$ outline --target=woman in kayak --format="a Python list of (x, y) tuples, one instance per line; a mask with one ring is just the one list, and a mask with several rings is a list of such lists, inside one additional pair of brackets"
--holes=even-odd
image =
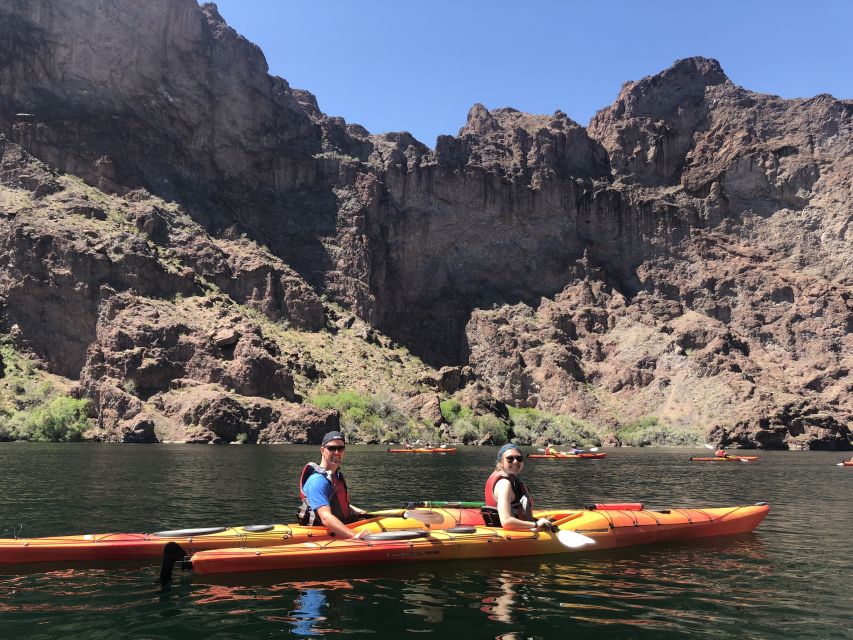
[(524, 457), (517, 445), (509, 443), (503, 446), (498, 453), (495, 471), (488, 478), (485, 488), (485, 498), (484, 517), (487, 521), (495, 516), (502, 528), (513, 530), (538, 530), (550, 527), (551, 523), (546, 517), (534, 520), (532, 512), (533, 502), (525, 483), (518, 477), (524, 462)]

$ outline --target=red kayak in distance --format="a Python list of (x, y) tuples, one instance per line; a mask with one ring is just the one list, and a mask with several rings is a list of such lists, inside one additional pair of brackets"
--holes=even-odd
[(755, 462), (759, 460), (759, 456), (728, 456), (724, 457), (691, 457), (689, 461), (698, 462), (734, 462), (738, 461), (743, 462)]

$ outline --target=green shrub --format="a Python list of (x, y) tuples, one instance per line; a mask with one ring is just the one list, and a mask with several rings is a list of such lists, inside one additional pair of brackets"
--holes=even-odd
[(515, 435), (514, 439), (517, 443), (529, 445), (535, 442), (544, 440), (554, 444), (569, 444), (576, 442), (584, 446), (598, 446), (602, 443), (597, 433), (593, 427), (587, 423), (574, 417), (553, 415), (545, 412), (530, 408), (521, 408), (509, 407), (510, 417)]
[(440, 402), (440, 410), (443, 418), (448, 424), (452, 424), (462, 418), (466, 418), (472, 415), (473, 413), (471, 409), (463, 406), (455, 399), (449, 399), (444, 401)]
[(16, 439), (59, 442), (78, 441), (82, 440), (82, 433), (90, 427), (87, 415), (88, 409), (88, 400), (80, 400), (65, 396), (55, 398), (48, 403), (32, 409), (17, 412), (12, 418), (10, 423), (12, 437)]
[(338, 410), (341, 415), (341, 427), (360, 440), (372, 442), (384, 442), (407, 438), (412, 430), (409, 419), (399, 410), (389, 397), (362, 394), (349, 390), (331, 394), (320, 394), (312, 399), (311, 403), (320, 408)]
[(702, 445), (704, 440), (702, 431), (685, 428), (679, 428), (660, 423), (657, 417), (644, 417), (630, 423), (622, 429), (618, 430), (616, 435), (623, 445), (640, 447), (649, 446), (674, 446), (685, 447)]

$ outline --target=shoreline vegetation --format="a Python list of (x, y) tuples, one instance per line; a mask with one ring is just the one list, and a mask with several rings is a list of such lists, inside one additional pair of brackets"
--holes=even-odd
[[(673, 428), (651, 417), (626, 424), (605, 442), (603, 432), (587, 422), (571, 416), (556, 415), (530, 408), (508, 407), (508, 416), (502, 417), (492, 414), (479, 414), (450, 396), (440, 402), (442, 422), (438, 424), (409, 418), (393, 397), (343, 390), (336, 393), (321, 393), (306, 399), (306, 403), (321, 409), (333, 409), (340, 413), (340, 425), (354, 442), (368, 444), (390, 444), (400, 442), (428, 442), (436, 444), (499, 445), (511, 440), (525, 446), (537, 446), (548, 442), (555, 445), (567, 445), (575, 442), (585, 447), (607, 444), (618, 446), (697, 446), (702, 444), (702, 434), (691, 430)], [(15, 351), (7, 339), (1, 339), (0, 347), (0, 441), (69, 442), (96, 441), (85, 433), (95, 426), (95, 419), (89, 416), (91, 405), (88, 400), (73, 397), (71, 386), (63, 379), (46, 372), (40, 362)], [(236, 437), (232, 444), (245, 444), (245, 438)]]

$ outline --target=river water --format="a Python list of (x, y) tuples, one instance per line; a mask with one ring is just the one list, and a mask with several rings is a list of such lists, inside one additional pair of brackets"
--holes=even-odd
[[(688, 462), (689, 455), (708, 455), (706, 450), (664, 449), (616, 449), (603, 460), (527, 460), (524, 474), (540, 509), (573, 506), (593, 501), (642, 501), (651, 507), (687, 506), (704, 507), (770, 502), (771, 513), (755, 534), (726, 539), (509, 560), (431, 563), (255, 575), (211, 581), (178, 572), (165, 589), (156, 582), (158, 566), (133, 565), (15, 568), (0, 566), (0, 638), (256, 638), (290, 636), (375, 637), (526, 638), (853, 638), (853, 525), (853, 469), (836, 466), (846, 455), (826, 452), (759, 452), (760, 463), (701, 464)], [(107, 445), (0, 443), (0, 530), (5, 538), (22, 524), (24, 536), (123, 531), (148, 531), (188, 527), (294, 521), (298, 474), (305, 461), (318, 458), (318, 447), (298, 446)], [(394, 455), (377, 446), (349, 446), (344, 464), (353, 503), (365, 508), (393, 508), (417, 499), (482, 499), (483, 483), (493, 467), (495, 448), (464, 448), (454, 455)]]

